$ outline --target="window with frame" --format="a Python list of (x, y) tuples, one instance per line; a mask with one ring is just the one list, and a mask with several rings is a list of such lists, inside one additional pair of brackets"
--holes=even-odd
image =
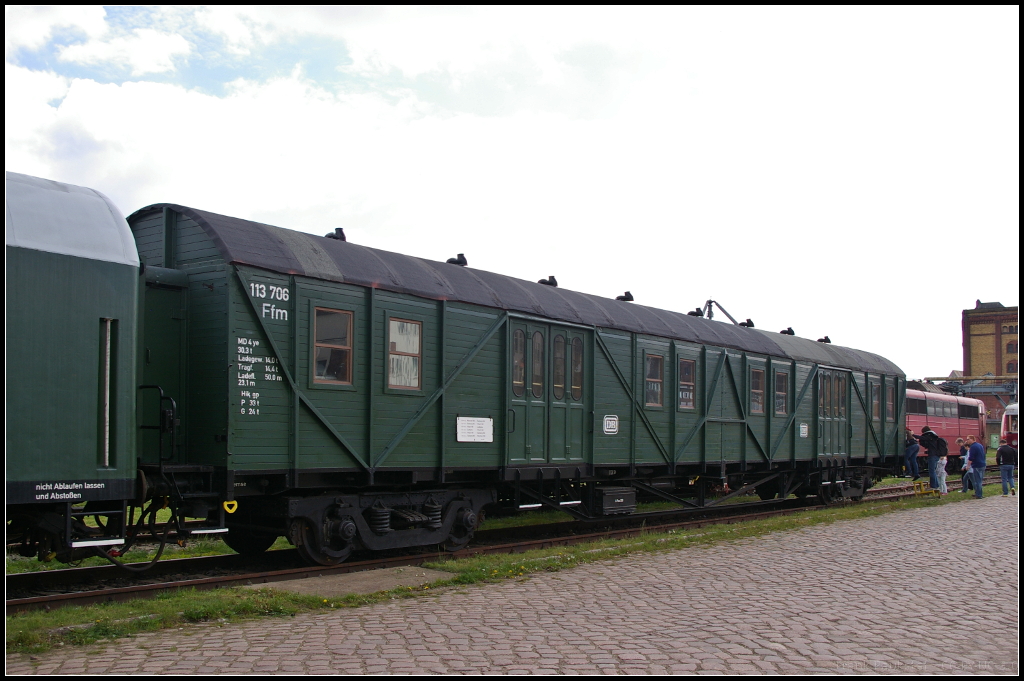
[(751, 369), (750, 407), (751, 413), (759, 414), (764, 413), (764, 371), (760, 369)]
[(958, 414), (960, 419), (977, 419), (979, 416), (979, 409), (976, 405), (958, 404)]
[(571, 396), (574, 401), (579, 401), (582, 399), (583, 377), (583, 341), (579, 338), (573, 338), (572, 343), (571, 374)]
[(1017, 373), (1018, 369), (1018, 362), (1007, 362), (1007, 374), (1013, 374)]
[(872, 418), (875, 420), (880, 420), (881, 416), (880, 391), (880, 384), (871, 383), (871, 390), (872, 412)]
[(350, 385), (352, 381), (352, 328), (353, 316), (352, 312), (315, 307), (314, 328), (314, 347), (313, 376), (314, 383), (321, 383)]
[(388, 384), (389, 388), (412, 390), (417, 390), (421, 388), (422, 330), (422, 323), (403, 319), (389, 318), (389, 375)]
[(819, 417), (824, 417), (826, 414), (825, 408), (826, 400), (825, 385), (826, 387), (826, 378), (823, 373), (819, 373), (818, 378), (818, 394), (819, 400), (818, 409)]
[(906, 398), (906, 413), (909, 415), (927, 415), (927, 405), (926, 400), (914, 398)]
[[(887, 386), (886, 391), (886, 419), (892, 421), (895, 417), (895, 386)], [(955, 405), (952, 405), (955, 409)]]
[(544, 357), (544, 335), (538, 331), (533, 333), (532, 342), (532, 365), (531, 380), (533, 397), (540, 398), (544, 396), (544, 370), (545, 366)]
[(565, 338), (560, 334), (555, 336), (553, 343), (553, 397), (557, 400), (562, 400), (565, 394), (566, 374), (566, 345)]
[(786, 415), (788, 412), (788, 373), (784, 372), (776, 372), (775, 383), (775, 415)]
[(838, 417), (846, 417), (847, 389), (846, 374), (840, 374), (837, 376), (836, 389), (836, 400), (838, 411)]
[(695, 360), (679, 359), (679, 408), (684, 409), (695, 409), (695, 368), (696, 364)]
[(512, 373), (512, 390), (514, 395), (521, 398), (525, 392), (525, 334), (521, 329), (516, 329), (513, 334)]
[(660, 407), (663, 403), (662, 391), (663, 385), (663, 357), (656, 355), (646, 355), (645, 386), (646, 406), (653, 407)]
[(1007, 342), (1006, 351), (1007, 354), (1018, 354), (1018, 341), (1012, 341), (1008, 343)]

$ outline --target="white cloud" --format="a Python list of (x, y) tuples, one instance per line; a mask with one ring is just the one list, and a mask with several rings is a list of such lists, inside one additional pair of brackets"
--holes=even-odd
[[(243, 13), (218, 8), (201, 15), (240, 51), (256, 51), (285, 34), (343, 36), (362, 69), (452, 75), (453, 107), (409, 87), (340, 94), (307, 80), (300, 71), (266, 82), (236, 80), (221, 98), (179, 86), (146, 82), (104, 85), (6, 66), (7, 168), (105, 190), (127, 212), (152, 202), (171, 201), (321, 234), (343, 225), (352, 241), (435, 259), (466, 253), (472, 266), (535, 280), (554, 273), (566, 288), (613, 296), (629, 288), (641, 304), (686, 311), (713, 295), (736, 316), (773, 331), (792, 325), (798, 334), (880, 353), (915, 375), (938, 375), (959, 366), (960, 311), (978, 299), (1016, 303), (1017, 269), (958, 262), (964, 251), (1015, 253), (1019, 244), (1019, 85), (1015, 21), (994, 22), (997, 11), (972, 18), (937, 9), (924, 20), (917, 10), (886, 10), (886, 20), (859, 10), (710, 10), (614, 14), (594, 11), (267, 10)], [(498, 115), (478, 116), (465, 111), (495, 73), (509, 79), (512, 105)], [(597, 101), (608, 103), (597, 116), (577, 116)], [(531, 84), (515, 90), (516, 74)]]
[(134, 29), (131, 35), (118, 37), (106, 40), (91, 40), (85, 43), (69, 45), (60, 51), (60, 60), (91, 65), (111, 63), (130, 68), (133, 76), (138, 76), (150, 73), (160, 73), (175, 70), (174, 59), (187, 54), (192, 50), (188, 41), (180, 35), (164, 33), (148, 28)]
[(38, 49), (48, 42), (57, 28), (68, 28), (77, 30), (90, 38), (98, 38), (106, 34), (105, 10), (100, 6), (17, 6), (5, 5), (5, 53), (9, 59), (13, 51), (20, 48)]

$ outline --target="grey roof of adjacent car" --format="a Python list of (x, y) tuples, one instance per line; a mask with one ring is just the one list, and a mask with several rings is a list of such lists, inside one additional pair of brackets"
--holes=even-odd
[(123, 215), (106, 196), (95, 190), (12, 172), (5, 172), (5, 222), (6, 244), (10, 246), (80, 257), (90, 259), (139, 266), (139, 259), (133, 235)]
[(214, 241), (226, 261), (272, 271), (389, 290), (437, 300), (458, 301), (584, 325), (616, 329), (822, 364), (900, 376), (904, 373), (891, 361), (872, 353), (739, 326), (554, 287), (476, 269), (422, 259), (173, 204), (153, 204), (129, 216), (169, 207), (195, 220)]

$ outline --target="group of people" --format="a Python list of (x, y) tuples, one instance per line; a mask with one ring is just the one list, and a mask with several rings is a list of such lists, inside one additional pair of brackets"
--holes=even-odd
[[(906, 429), (905, 454), (905, 466), (907, 474), (915, 481), (921, 478), (918, 458), (923, 450), (926, 455), (927, 470), (930, 488), (939, 491), (940, 495), (947, 495), (946, 472), (948, 448), (946, 441), (926, 425), (920, 435), (915, 435), (911, 429)], [(969, 435), (965, 438), (957, 438), (956, 443), (960, 450), (963, 494), (973, 489), (976, 498), (982, 498), (983, 477), (986, 465), (986, 448), (975, 436)], [(1014, 470), (1017, 464), (1017, 450), (1007, 444), (1006, 439), (1001, 439), (997, 455), (997, 463), (1000, 468), (1003, 496), (1015, 495)]]

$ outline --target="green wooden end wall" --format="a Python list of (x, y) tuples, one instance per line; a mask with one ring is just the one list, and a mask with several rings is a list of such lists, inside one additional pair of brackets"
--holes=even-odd
[[(152, 347), (147, 355), (145, 331), (140, 338), (139, 369), (140, 383), (164, 382), (148, 378), (147, 363), (174, 362), (177, 366), (177, 392), (171, 396), (179, 403), (181, 424), (178, 435), (181, 448), (180, 463), (224, 465), (227, 430), (228, 335), (227, 302), (227, 267), (213, 243), (199, 225), (192, 220), (169, 209), (149, 213), (133, 220), (130, 224), (141, 259), (147, 266), (185, 271), (188, 285), (181, 297), (182, 318), (178, 324), (160, 324), (161, 320), (146, 319), (146, 310), (153, 308), (152, 301), (147, 305), (145, 288), (139, 327), (158, 334), (173, 333), (180, 348), (173, 357), (153, 357)], [(153, 392), (147, 391), (140, 398), (138, 418), (140, 423), (153, 424), (156, 407)], [(145, 463), (155, 463), (154, 433), (139, 431), (140, 453)], [(170, 368), (161, 367), (160, 378), (164, 379)], [(170, 341), (161, 338), (160, 346), (166, 347)]]

